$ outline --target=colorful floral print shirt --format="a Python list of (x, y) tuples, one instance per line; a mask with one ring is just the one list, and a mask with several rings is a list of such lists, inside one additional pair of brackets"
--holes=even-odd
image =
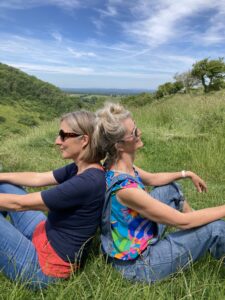
[[(111, 231), (113, 240), (113, 244), (114, 248), (110, 254), (110, 256), (118, 259), (125, 260), (130, 260), (134, 259), (142, 253), (150, 243), (155, 233), (155, 223), (143, 217), (137, 212), (127, 207), (120, 203), (117, 199), (116, 192), (121, 189), (128, 188), (137, 188), (144, 189), (144, 186), (137, 172), (135, 170), (135, 177), (139, 184), (131, 179), (127, 179), (122, 182), (118, 182), (112, 189), (111, 198), (112, 203), (111, 212)], [(114, 176), (114, 170), (106, 171), (106, 180), (108, 187), (110, 183)]]

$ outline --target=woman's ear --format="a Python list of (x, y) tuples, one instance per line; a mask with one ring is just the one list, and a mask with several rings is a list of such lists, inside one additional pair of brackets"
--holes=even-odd
[(84, 148), (88, 145), (89, 141), (89, 136), (87, 135), (83, 135), (82, 138), (82, 148)]
[(115, 147), (117, 151), (118, 152), (123, 151), (123, 148), (122, 143), (118, 142), (115, 144)]

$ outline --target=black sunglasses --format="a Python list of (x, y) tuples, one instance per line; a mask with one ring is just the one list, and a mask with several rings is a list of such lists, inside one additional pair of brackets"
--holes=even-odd
[(135, 126), (131, 134), (118, 142), (125, 142), (127, 139), (128, 138), (132, 137), (133, 139), (134, 137), (137, 138), (138, 136), (138, 128)]
[(72, 132), (65, 132), (61, 129), (58, 134), (58, 135), (63, 142), (66, 140), (64, 139), (71, 138), (75, 138), (83, 135), (84, 134), (80, 134)]

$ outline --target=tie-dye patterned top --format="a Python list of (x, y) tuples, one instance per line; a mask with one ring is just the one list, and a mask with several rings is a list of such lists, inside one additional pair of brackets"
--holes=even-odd
[[(113, 250), (109, 255), (118, 259), (125, 260), (130, 260), (134, 259), (142, 253), (150, 243), (155, 233), (155, 223), (143, 217), (137, 212), (127, 207), (120, 203), (117, 199), (116, 192), (121, 189), (128, 188), (136, 188), (145, 189), (141, 179), (135, 170), (135, 177), (139, 184), (131, 179), (126, 179), (122, 182), (119, 182), (113, 186), (111, 196), (111, 201), (112, 205), (111, 210), (111, 230), (113, 241)], [(106, 181), (108, 186), (109, 186), (114, 176), (114, 170), (106, 171)]]

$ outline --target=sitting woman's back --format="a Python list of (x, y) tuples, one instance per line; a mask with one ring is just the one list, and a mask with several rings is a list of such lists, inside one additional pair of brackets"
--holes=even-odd
[[(190, 171), (186, 171), (158, 173), (149, 173), (133, 165), (136, 151), (144, 145), (141, 139), (141, 131), (137, 127), (129, 112), (120, 105), (111, 103), (107, 105), (97, 113), (99, 139), (107, 153), (106, 168), (107, 189), (102, 221), (102, 249), (109, 262), (128, 279), (139, 281), (153, 282), (162, 279), (188, 265), (191, 261), (195, 261), (208, 251), (217, 259), (223, 257), (225, 253), (225, 222), (217, 219), (225, 217), (225, 205), (201, 210), (193, 211), (184, 197), (179, 186), (174, 180), (190, 178), (199, 192), (208, 190), (205, 183), (197, 174)], [(167, 224), (182, 229), (163, 236)], [(145, 186), (157, 186), (149, 193), (145, 190)]]
[[(11, 173), (0, 173), (0, 209), (5, 211), (0, 214), (0, 267), (6, 276), (13, 280), (19, 280), (35, 288), (41, 288), (61, 278), (67, 278), (82, 265), (86, 258), (90, 243), (100, 222), (105, 193), (105, 174), (100, 162), (104, 157), (101, 145), (96, 141), (95, 136), (96, 119), (94, 114), (86, 111), (79, 111), (63, 115), (60, 122), (60, 130), (55, 142), (61, 152), (63, 159), (73, 159), (73, 163), (56, 170), (42, 173), (33, 172)], [(27, 194), (19, 185), (34, 187), (54, 185), (52, 188), (39, 192)], [(12, 224), (5, 218), (7, 214), (11, 220)], [(48, 211), (47, 216), (41, 211)]]

